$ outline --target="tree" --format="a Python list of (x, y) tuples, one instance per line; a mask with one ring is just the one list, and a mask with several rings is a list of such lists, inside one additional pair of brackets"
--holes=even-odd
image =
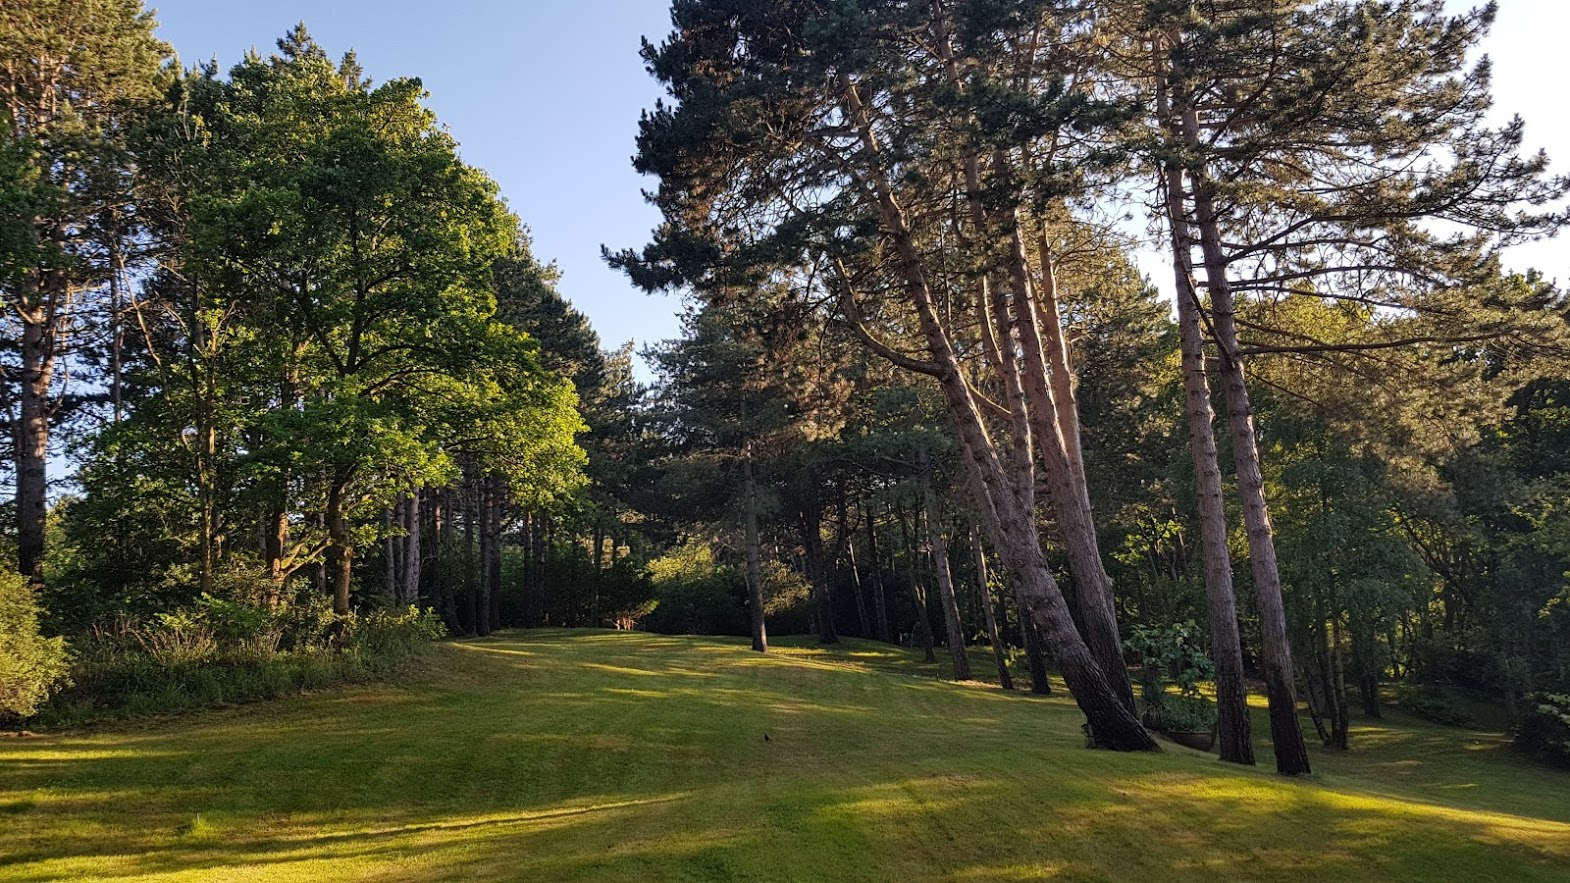
[[(1492, 20), (1492, 6), (1451, 19), (1434, 0), (1392, 2), (1279, 3), (1156, 3), (1137, 8), (1139, 43), (1154, 54), (1146, 71), (1159, 95), (1153, 126), (1162, 145), (1151, 167), (1166, 177), (1166, 212), (1172, 225), (1180, 295), (1192, 246), (1198, 244), (1208, 305), (1200, 303), (1217, 350), (1260, 617), (1264, 664), (1278, 769), (1285, 774), (1309, 771), (1298, 723), (1281, 587), (1245, 358), (1267, 352), (1324, 353), (1487, 338), (1504, 333), (1488, 301), (1465, 324), (1412, 338), (1388, 336), (1351, 345), (1297, 337), (1285, 342), (1244, 340), (1239, 330), (1239, 298), (1307, 291), (1333, 302), (1374, 306), (1371, 323), (1381, 307), (1402, 314), (1442, 314), (1455, 303), (1450, 296), (1494, 272), (1499, 246), (1555, 229), (1561, 218), (1544, 208), (1564, 194), (1567, 182), (1545, 176), (1546, 158), (1520, 158), (1520, 120), (1494, 131), (1482, 122), (1489, 105), (1486, 66), (1468, 71), (1466, 56)], [(1446, 162), (1431, 157), (1434, 144), (1456, 145)], [(1442, 232), (1433, 222), (1458, 225), (1462, 232)], [(1265, 338), (1284, 330), (1251, 326)]]
[(109, 257), (125, 246), (122, 223), (128, 214), (130, 172), (123, 143), (135, 103), (150, 96), (168, 47), (152, 35), (156, 23), (137, 0), (28, 0), (8, 4), (0, 21), (0, 97), (6, 112), (0, 146), (0, 200), (8, 208), (0, 286), (14, 331), (10, 371), (18, 378), (18, 401), (6, 401), (15, 437), (18, 567), (23, 575), (39, 581), (44, 553), (51, 429), (61, 397), (57, 388), (57, 368), (74, 345), (73, 334), (86, 297), (118, 276), (120, 269)]
[[(965, 223), (965, 215), (941, 215), (933, 198), (962, 191), (967, 157), (940, 156), (946, 144), (970, 147), (979, 139), (964, 103), (939, 100), (924, 84), (947, 81), (948, 5), (888, 3), (868, 10), (762, 10), (728, 2), (698, 2), (675, 7), (676, 31), (664, 46), (645, 48), (649, 66), (678, 102), (644, 118), (637, 167), (662, 179), (654, 199), (667, 219), (650, 249), (616, 259), (650, 289), (686, 281), (709, 293), (785, 256), (796, 259), (833, 294), (867, 346), (901, 367), (934, 378), (955, 428), (964, 469), (973, 473), (984, 524), (1048, 639), (1099, 744), (1120, 749), (1154, 749), (1155, 744), (1134, 718), (1110, 601), (1092, 580), (1083, 585), (1091, 647), (1075, 625), (1066, 600), (1043, 557), (1034, 512), (1037, 449), (1032, 433), (1051, 418), (1059, 429), (1042, 447), (1068, 478), (1075, 458), (1058, 407), (1035, 365), (1022, 365), (1014, 343), (1022, 342), (1030, 359), (1046, 360), (1040, 313), (1031, 307), (1010, 311), (1002, 296), (994, 297), (986, 269), (962, 281), (946, 273), (939, 219)], [(1018, 199), (1000, 184), (993, 196), (1010, 208), (967, 234), (985, 244), (1000, 230), (1007, 236), (1012, 296), (1027, 304), (1031, 286), (1023, 278)], [(1001, 405), (971, 381), (978, 341), (967, 335), (982, 328)], [(1045, 101), (1030, 122), (1052, 132), (1068, 124), (1081, 106), (1077, 100)], [(925, 352), (918, 356), (889, 343), (865, 319), (871, 314), (877, 326), (913, 329)], [(1051, 4), (1019, 4), (1023, 30), (1031, 32)], [(999, 160), (995, 180), (1008, 181), (1012, 163)], [(932, 34), (938, 49), (905, 34)], [(1009, 440), (1002, 444), (991, 421), (998, 420)], [(1069, 34), (1054, 20), (1051, 35)]]

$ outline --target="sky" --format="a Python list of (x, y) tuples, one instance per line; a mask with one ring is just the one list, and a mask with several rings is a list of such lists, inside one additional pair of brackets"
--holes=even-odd
[[(252, 47), (269, 53), (277, 37), (302, 20), (331, 56), (353, 48), (373, 81), (416, 75), (430, 92), (429, 104), (460, 144), (465, 162), (487, 170), (531, 232), (537, 257), (562, 270), (561, 292), (589, 317), (607, 347), (634, 340), (641, 345), (679, 335), (679, 298), (643, 294), (601, 261), (600, 247), (640, 247), (659, 218), (640, 194), (650, 184), (630, 168), (639, 113), (661, 94), (637, 55), (642, 37), (657, 41), (670, 30), (667, 0), (451, 0), (438, 4), (412, 0), (154, 0), (162, 38), (171, 43), (187, 65), (215, 58), (225, 70)], [(1563, 35), (1570, 32), (1570, 0), (1501, 0), (1496, 29), (1482, 48), (1494, 63), (1495, 97), (1500, 120), (1518, 114), (1526, 119), (1528, 147), (1546, 149), (1560, 172), (1570, 171), (1570, 114), (1564, 113), (1570, 81), (1563, 75)], [(1570, 283), (1570, 238), (1524, 246), (1507, 255), (1512, 269), (1536, 268), (1563, 283)], [(1470, 0), (1445, 0), (1451, 12), (1472, 7)]]

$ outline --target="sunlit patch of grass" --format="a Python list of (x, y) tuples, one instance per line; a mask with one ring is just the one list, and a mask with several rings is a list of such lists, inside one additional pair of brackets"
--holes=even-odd
[(1084, 750), (1078, 711), (1065, 693), (1045, 698), (941, 681), (941, 668), (904, 649), (855, 640), (821, 649), (811, 639), (779, 641), (767, 657), (749, 652), (745, 641), (553, 630), (505, 634), (444, 647), (436, 673), (401, 688), (375, 687), (167, 720), (0, 742), (0, 880), (314, 881), (319, 880), (954, 880), (1373, 879), (1562, 880), (1570, 863), (1570, 775), (1528, 766), (1500, 748), (1500, 736), (1433, 727), (1400, 716), (1358, 726), (1350, 753), (1315, 752), (1316, 778), (1299, 782), (1270, 775), (1268, 745), (1258, 745), (1263, 769), (1239, 769), (1192, 751), (1129, 755)]

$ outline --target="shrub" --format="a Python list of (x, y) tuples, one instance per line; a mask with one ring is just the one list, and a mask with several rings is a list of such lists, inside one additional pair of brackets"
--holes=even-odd
[[(1135, 626), (1124, 644), (1124, 650), (1140, 656), (1140, 676), (1141, 698), (1146, 706), (1141, 720), (1151, 729), (1207, 730), (1214, 724), (1215, 707), (1200, 693), (1199, 682), (1213, 677), (1214, 668), (1203, 647), (1202, 634), (1196, 623), (1188, 621), (1170, 626)], [(1178, 687), (1178, 697), (1168, 695), (1165, 684), (1169, 681)]]
[(1202, 732), (1210, 730), (1216, 725), (1217, 713), (1215, 703), (1202, 697), (1168, 696), (1163, 704), (1165, 715), (1166, 729), (1173, 731)]
[(413, 656), (422, 652), (434, 641), (447, 636), (448, 630), (441, 618), (432, 610), (411, 606), (404, 610), (377, 610), (359, 617), (351, 624), (350, 645), (359, 652), (375, 657), (388, 657)]
[(1445, 726), (1466, 728), (1476, 726), (1475, 720), (1466, 712), (1457, 706), (1442, 693), (1434, 689), (1415, 686), (1404, 686), (1397, 692), (1397, 699), (1401, 706), (1415, 716), (1427, 721)]
[(654, 590), (655, 604), (642, 623), (649, 631), (667, 634), (746, 634), (748, 630), (746, 612), (743, 603), (745, 592), (743, 581), (733, 568), (716, 563), (712, 549), (706, 543), (690, 542), (649, 563), (647, 567)]
[(44, 638), (39, 631), (39, 606), (31, 586), (20, 574), (0, 573), (0, 717), (26, 718), (32, 716), (50, 695), (68, 682), (69, 654), (63, 638)]
[(446, 635), (446, 627), (433, 611), (416, 609), (375, 611), (343, 619), (333, 614), (329, 600), (311, 596), (276, 611), (261, 606), (205, 596), (192, 606), (139, 619), (123, 614), (97, 626), (75, 669), (75, 686), (59, 695), (43, 715), (44, 724), (70, 723), (102, 717), (183, 711), (216, 705), (263, 700), (339, 684), (393, 677), (435, 640)]
[(1514, 746), (1529, 757), (1570, 769), (1570, 694), (1537, 693), (1526, 696), (1524, 710), (1514, 729)]

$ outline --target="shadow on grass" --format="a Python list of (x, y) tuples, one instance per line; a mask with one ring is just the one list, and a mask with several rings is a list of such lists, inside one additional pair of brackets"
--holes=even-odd
[[(1222, 877), (1550, 879), (1570, 861), (1570, 826), (1554, 820), (1570, 800), (1542, 796), (1543, 817), (1475, 810), (1533, 783), (1512, 766), (1473, 761), (1493, 777), (1466, 796), (1471, 811), (1446, 805), (1370, 763), (1342, 763), (1319, 784), (1285, 781), (1176, 749), (1158, 757), (1084, 751), (1073, 704), (869, 671), (897, 660), (809, 653), (757, 656), (738, 643), (620, 633), (551, 631), (509, 634), (443, 648), (444, 670), (427, 682), (241, 708), (149, 725), (13, 741), (0, 750), (0, 880), (252, 879), (507, 880), (1123, 879), (1203, 872)], [(1405, 730), (1392, 729), (1384, 751), (1395, 751)]]

